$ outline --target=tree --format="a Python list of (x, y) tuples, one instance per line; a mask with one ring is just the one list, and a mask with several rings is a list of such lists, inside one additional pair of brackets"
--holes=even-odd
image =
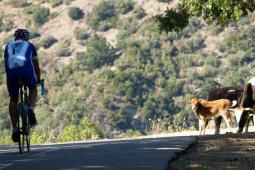
[(164, 15), (162, 14), (156, 15), (156, 18), (160, 23), (161, 30), (170, 31), (178, 31), (183, 29), (187, 25), (190, 18), (194, 16), (198, 17), (202, 17), (208, 24), (214, 23), (215, 22), (220, 25), (225, 26), (231, 22), (235, 22), (239, 20), (242, 16), (246, 16), (249, 12), (253, 12), (255, 9), (255, 5), (254, 0), (198, 0), (181, 0), (176, 9), (167, 9)]
[(87, 51), (84, 53), (79, 54), (77, 55), (77, 59), (79, 62), (81, 64), (88, 67), (91, 70), (99, 68), (105, 65), (112, 65), (114, 61), (118, 56), (119, 55), (116, 55), (117, 50), (108, 44), (105, 38), (100, 37), (96, 35), (87, 42)]

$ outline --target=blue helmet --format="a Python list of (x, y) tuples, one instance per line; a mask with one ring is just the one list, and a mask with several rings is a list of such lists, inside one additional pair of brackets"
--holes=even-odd
[(30, 33), (25, 29), (17, 29), (14, 34), (15, 39), (16, 37), (20, 37), (24, 40), (28, 41), (30, 37)]

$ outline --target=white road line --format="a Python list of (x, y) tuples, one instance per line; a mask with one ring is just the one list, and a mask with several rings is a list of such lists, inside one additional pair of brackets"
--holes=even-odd
[(0, 164), (0, 170), (10, 166), (14, 163), (9, 163), (7, 164)]

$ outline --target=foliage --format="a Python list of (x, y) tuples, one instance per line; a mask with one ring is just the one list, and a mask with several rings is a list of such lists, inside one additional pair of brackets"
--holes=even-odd
[(52, 36), (46, 36), (48, 37), (44, 37), (44, 38), (40, 40), (39, 45), (40, 46), (41, 46), (46, 49), (51, 47), (51, 46), (57, 42), (57, 39)]
[(99, 68), (105, 65), (112, 65), (114, 61), (117, 57), (116, 53), (116, 49), (115, 49), (108, 44), (105, 39), (98, 36), (95, 36), (89, 40), (88, 41), (86, 45), (87, 45), (87, 50), (85, 53), (77, 54), (77, 59), (80, 65), (87, 66), (88, 68), (93, 70), (94, 69)]
[(113, 2), (114, 1), (106, 1), (104, 0), (100, 2), (98, 6), (96, 6), (96, 7), (92, 13), (89, 19), (89, 24), (92, 28), (96, 30), (105, 31), (112, 27), (116, 25), (117, 18), (116, 17), (116, 11), (115, 6)]
[(65, 127), (62, 133), (58, 136), (57, 141), (60, 142), (78, 141), (85, 140), (93, 140), (103, 138), (104, 135), (97, 122), (94, 122), (89, 119), (85, 117), (81, 122), (81, 124), (79, 125), (71, 125), (67, 127)]
[(4, 1), (9, 5), (11, 5), (17, 8), (21, 8), (22, 7), (27, 6), (30, 4), (26, 1), (28, 0), (6, 0), (8, 1)]
[(71, 7), (70, 9), (69, 7), (68, 15), (71, 19), (75, 20), (79, 20), (83, 18), (84, 17), (84, 13), (80, 8), (76, 7)]
[(8, 32), (13, 29), (13, 22), (11, 20), (7, 19), (2, 20), (0, 17), (0, 31)]
[(166, 118), (156, 118), (152, 119), (149, 119), (147, 128), (146, 132), (147, 130), (147, 134), (153, 135), (151, 134), (157, 134), (168, 133), (169, 131), (169, 120)]
[(71, 52), (68, 46), (69, 45), (61, 44), (58, 48), (56, 54), (57, 56), (64, 57), (72, 55), (71, 54)]
[(63, 0), (50, 0), (50, 2), (53, 8), (58, 6), (62, 4), (63, 2)]
[(118, 11), (122, 14), (126, 14), (132, 10), (133, 10), (134, 6), (134, 4), (133, 0), (118, 0), (116, 5), (117, 11)]
[(188, 0), (182, 0), (178, 5), (177, 9), (167, 9), (164, 15), (162, 14), (157, 15), (156, 18), (160, 21), (162, 30), (171, 31), (179, 31), (183, 29), (188, 23), (190, 16), (201, 16), (208, 24), (215, 23), (225, 26), (233, 21), (236, 22), (243, 16), (248, 15), (248, 12), (253, 12), (255, 9), (255, 4), (253, 0), (242, 1), (236, 0), (229, 0), (231, 1), (223, 0), (208, 1)]
[(146, 13), (142, 6), (140, 6), (136, 8), (135, 9), (133, 13), (133, 14), (137, 19), (141, 19), (146, 16)]
[(34, 12), (32, 17), (33, 21), (36, 26), (40, 26), (44, 24), (44, 23), (48, 21), (48, 18), (50, 14), (50, 10), (47, 8), (41, 7), (43, 8), (37, 8)]
[(78, 28), (75, 28), (73, 33), (75, 38), (75, 39), (80, 40), (84, 40), (88, 39), (90, 35), (85, 31), (85, 29), (77, 27)]

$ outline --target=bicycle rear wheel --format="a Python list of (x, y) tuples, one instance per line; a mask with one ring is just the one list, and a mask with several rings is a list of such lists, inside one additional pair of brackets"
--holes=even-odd
[(23, 111), (22, 106), (22, 104), (19, 104), (18, 109), (18, 116), (17, 114), (18, 118), (18, 122), (19, 136), (18, 144), (19, 146), (19, 153), (22, 154), (23, 154), (24, 148), (24, 134), (21, 126), (22, 124), (22, 119), (21, 114), (22, 116), (22, 109)]

